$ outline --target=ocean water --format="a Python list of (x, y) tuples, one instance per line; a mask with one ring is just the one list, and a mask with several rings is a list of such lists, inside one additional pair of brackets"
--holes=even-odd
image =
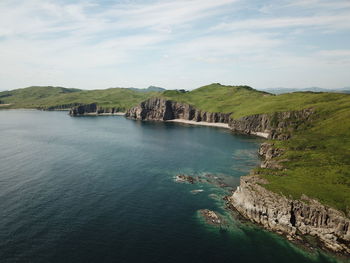
[[(310, 253), (298, 248), (280, 237), (251, 224), (241, 222), (225, 210), (222, 198), (226, 190), (211, 184), (187, 184), (174, 182), (175, 174), (183, 174), (201, 176), (209, 174), (216, 178), (224, 178), (232, 188), (239, 183), (239, 177), (248, 173), (259, 161), (256, 153), (260, 140), (252, 137), (234, 135), (225, 129), (206, 127), (197, 127), (171, 123), (143, 122), (128, 120), (121, 116), (99, 117), (69, 117), (66, 112), (47, 112), (24, 110), (2, 110), (0, 117), (0, 262), (204, 262), (335, 262), (330, 257), (318, 252)], [(225, 229), (207, 225), (199, 215), (197, 210), (206, 208), (216, 211), (226, 217), (229, 223)], [(190, 192), (199, 189), (203, 192)]]

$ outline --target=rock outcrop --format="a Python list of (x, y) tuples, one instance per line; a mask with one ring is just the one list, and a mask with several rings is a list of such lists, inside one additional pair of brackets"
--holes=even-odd
[[(338, 252), (344, 254), (350, 254), (350, 220), (344, 213), (324, 205), (313, 199), (303, 196), (298, 200), (269, 191), (264, 186), (267, 182), (257, 175), (241, 176), (240, 184), (231, 196), (227, 197), (229, 207), (236, 209), (242, 215), (253, 222), (260, 224), (267, 229), (281, 234), (286, 236), (292, 240), (302, 240), (304, 235), (309, 235), (317, 237), (326, 248), (334, 252)], [(278, 157), (282, 156), (284, 150), (276, 147), (270, 142), (266, 142), (260, 145), (259, 154), (264, 158), (261, 164), (261, 168), (282, 169), (281, 161)]]
[(70, 115), (73, 116), (88, 115), (92, 115), (115, 114), (121, 111), (119, 110), (121, 109), (114, 107), (110, 107), (112, 108), (106, 107), (101, 107), (96, 104), (96, 103), (93, 103), (89, 104), (85, 104), (76, 106), (71, 108), (69, 112)]
[(230, 119), (230, 113), (215, 113), (202, 111), (195, 108), (191, 105), (185, 103), (181, 103), (168, 100), (161, 98), (152, 98), (143, 102), (137, 106), (130, 109), (126, 112), (126, 116), (133, 119), (146, 120), (152, 120), (163, 121), (175, 119), (180, 119), (198, 121), (196, 122), (202, 121), (209, 122), (228, 123)]
[(147, 100), (136, 106), (130, 109), (126, 113), (126, 117), (134, 119), (145, 120), (168, 121), (166, 120), (178, 119), (219, 123), (228, 123), (230, 128), (235, 132), (259, 136), (271, 139), (285, 140), (290, 138), (293, 131), (297, 130), (301, 125), (310, 122), (313, 113), (314, 113), (313, 109), (306, 109), (298, 111), (279, 112), (268, 114), (257, 114), (235, 119), (230, 118), (231, 113), (208, 112), (199, 110), (193, 106), (185, 103), (181, 103), (161, 98), (156, 97)]
[(229, 123), (230, 128), (234, 131), (246, 134), (258, 135), (266, 138), (271, 139), (285, 140), (290, 138), (293, 131), (297, 130), (300, 126), (310, 122), (314, 109), (303, 109), (303, 110), (297, 111), (279, 112), (268, 114), (260, 114), (252, 115), (244, 117), (237, 119), (231, 119)]
[(308, 198), (304, 196), (299, 200), (294, 200), (267, 190), (263, 185), (267, 182), (255, 175), (241, 177), (240, 185), (232, 196), (228, 197), (229, 206), (233, 207), (241, 214), (248, 219), (263, 226), (264, 228), (284, 235), (291, 239), (302, 239), (302, 236), (309, 235), (317, 237), (325, 247), (334, 252), (338, 252), (344, 254), (350, 254), (350, 220), (341, 212), (325, 206), (314, 200)]
[(286, 151), (283, 149), (275, 147), (273, 143), (267, 142), (265, 142), (260, 145), (260, 147), (258, 151), (259, 156), (263, 158), (262, 159), (260, 166), (262, 168), (276, 169), (280, 170), (283, 169), (283, 165), (281, 163), (286, 160), (284, 159), (277, 159), (277, 157), (279, 157)]
[(65, 110), (69, 111), (71, 109), (80, 105), (79, 103), (73, 103), (71, 104), (66, 104), (58, 105), (47, 107), (39, 108), (40, 110), (51, 111), (58, 111)]

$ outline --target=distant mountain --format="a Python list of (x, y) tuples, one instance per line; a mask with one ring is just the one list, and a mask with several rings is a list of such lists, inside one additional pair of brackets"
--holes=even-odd
[(149, 86), (149, 87), (145, 89), (133, 88), (127, 88), (134, 91), (143, 92), (162, 92), (166, 90), (166, 89), (159, 87), (153, 86)]
[(289, 88), (277, 87), (279, 88), (275, 88), (263, 89), (264, 91), (275, 94), (282, 94), (296, 92), (305, 92), (309, 91), (312, 92), (323, 92), (342, 93), (350, 93), (350, 87), (348, 87), (337, 89), (327, 89), (316, 87), (311, 87), (298, 89), (294, 88)]

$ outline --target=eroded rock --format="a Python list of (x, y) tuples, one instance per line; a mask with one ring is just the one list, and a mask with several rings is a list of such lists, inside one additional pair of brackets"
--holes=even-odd
[(350, 254), (350, 220), (341, 212), (321, 204), (315, 200), (310, 199), (305, 196), (300, 200), (294, 200), (267, 190), (263, 185), (267, 182), (257, 176), (253, 175), (241, 177), (240, 185), (231, 196), (227, 198), (229, 205), (233, 206), (239, 213), (250, 220), (263, 226), (267, 229), (277, 232), (286, 236), (290, 239), (299, 239), (304, 235), (309, 235), (317, 237), (325, 247), (334, 252)]
[(203, 210), (199, 210), (200, 215), (204, 217), (205, 221), (209, 224), (217, 226), (222, 226), (220, 225), (224, 222), (223, 221), (218, 214), (215, 213), (215, 212), (208, 209), (201, 209)]

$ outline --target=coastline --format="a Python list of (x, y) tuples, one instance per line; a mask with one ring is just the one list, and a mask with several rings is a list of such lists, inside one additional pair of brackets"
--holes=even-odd
[(173, 120), (168, 120), (165, 122), (172, 122), (188, 124), (193, 125), (205, 126), (218, 127), (223, 128), (230, 129), (229, 124), (227, 123), (220, 123), (208, 122), (200, 121), (200, 122), (188, 120), (180, 119), (171, 119)]
[[(231, 128), (228, 123), (221, 123), (209, 122), (201, 121), (199, 122), (190, 120), (180, 119), (174, 119), (170, 120), (166, 120), (165, 122), (170, 122), (181, 123), (185, 124), (203, 126), (216, 127), (228, 129), (232, 129)], [(265, 132), (251, 132), (250, 135), (251, 135), (267, 139), (269, 138), (269, 133)]]
[[(251, 200), (251, 205), (239, 207), (239, 205), (228, 207), (230, 209), (234, 208), (235, 212), (236, 211), (246, 219), (270, 231), (281, 235), (291, 241), (303, 244), (308, 248), (308, 243), (303, 239), (304, 235), (296, 235), (299, 226), (299, 222), (303, 222), (304, 219), (299, 219), (298, 217), (299, 211), (304, 210), (303, 205), (290, 200), (285, 201), (289, 204), (279, 205), (277, 210), (279, 211), (284, 209), (286, 211), (282, 211), (283, 217), (291, 215), (290, 216), (297, 219), (298, 224), (291, 223), (290, 219), (286, 219), (286, 225), (281, 225), (282, 221), (278, 214), (278, 218), (274, 216), (269, 211), (275, 207), (266, 206), (266, 198), (264, 198), (264, 205), (259, 204), (259, 200), (263, 198), (264, 194), (262, 194)], [(228, 123), (222, 123), (200, 122), (181, 119), (174, 119), (165, 121), (192, 125), (207, 126), (232, 129), (231, 128)], [(108, 113), (102, 113), (92, 112), (83, 114), (81, 116), (107, 116), (118, 115), (123, 116), (126, 114), (122, 112)], [(334, 251), (337, 249), (332, 249), (333, 243), (330, 248), (321, 244), (316, 247), (322, 248), (327, 251), (342, 256), (341, 252)], [(266, 138), (264, 135), (268, 133), (250, 131), (248, 134)], [(255, 187), (257, 187), (261, 184), (250, 184), (248, 187), (253, 189), (252, 194), (248, 195), (254, 197), (254, 193), (258, 192)], [(326, 225), (330, 223), (329, 215), (328, 210), (324, 213), (328, 219), (326, 219)], [(323, 221), (323, 219), (316, 218), (315, 220), (313, 214), (311, 219), (316, 222)], [(271, 199), (275, 202), (281, 198), (278, 196), (273, 196)], [(233, 195), (228, 197), (231, 201), (231, 204), (233, 204), (234, 197), (238, 197)], [(311, 199), (307, 201), (307, 210), (310, 206)], [(324, 226), (321, 226), (321, 230), (317, 229), (317, 232), (323, 231)], [(260, 217), (260, 212), (258, 208), (262, 211), (263, 217)], [(247, 209), (252, 206), (253, 207), (258, 207), (251, 210)], [(274, 223), (276, 218), (278, 221), (278, 225)], [(288, 228), (284, 233), (284, 227)], [(303, 211), (304, 217), (307, 212)], [(312, 231), (308, 231), (312, 233), (317, 233)], [(292, 207), (288, 206), (293, 203)], [(36, 108), (31, 110), (37, 110)], [(318, 237), (318, 235), (312, 235)]]
[(124, 116), (125, 114), (125, 112), (121, 112), (109, 113), (101, 113), (94, 112), (90, 113), (85, 113), (81, 115), (96, 116), (108, 116), (112, 115), (119, 116)]

